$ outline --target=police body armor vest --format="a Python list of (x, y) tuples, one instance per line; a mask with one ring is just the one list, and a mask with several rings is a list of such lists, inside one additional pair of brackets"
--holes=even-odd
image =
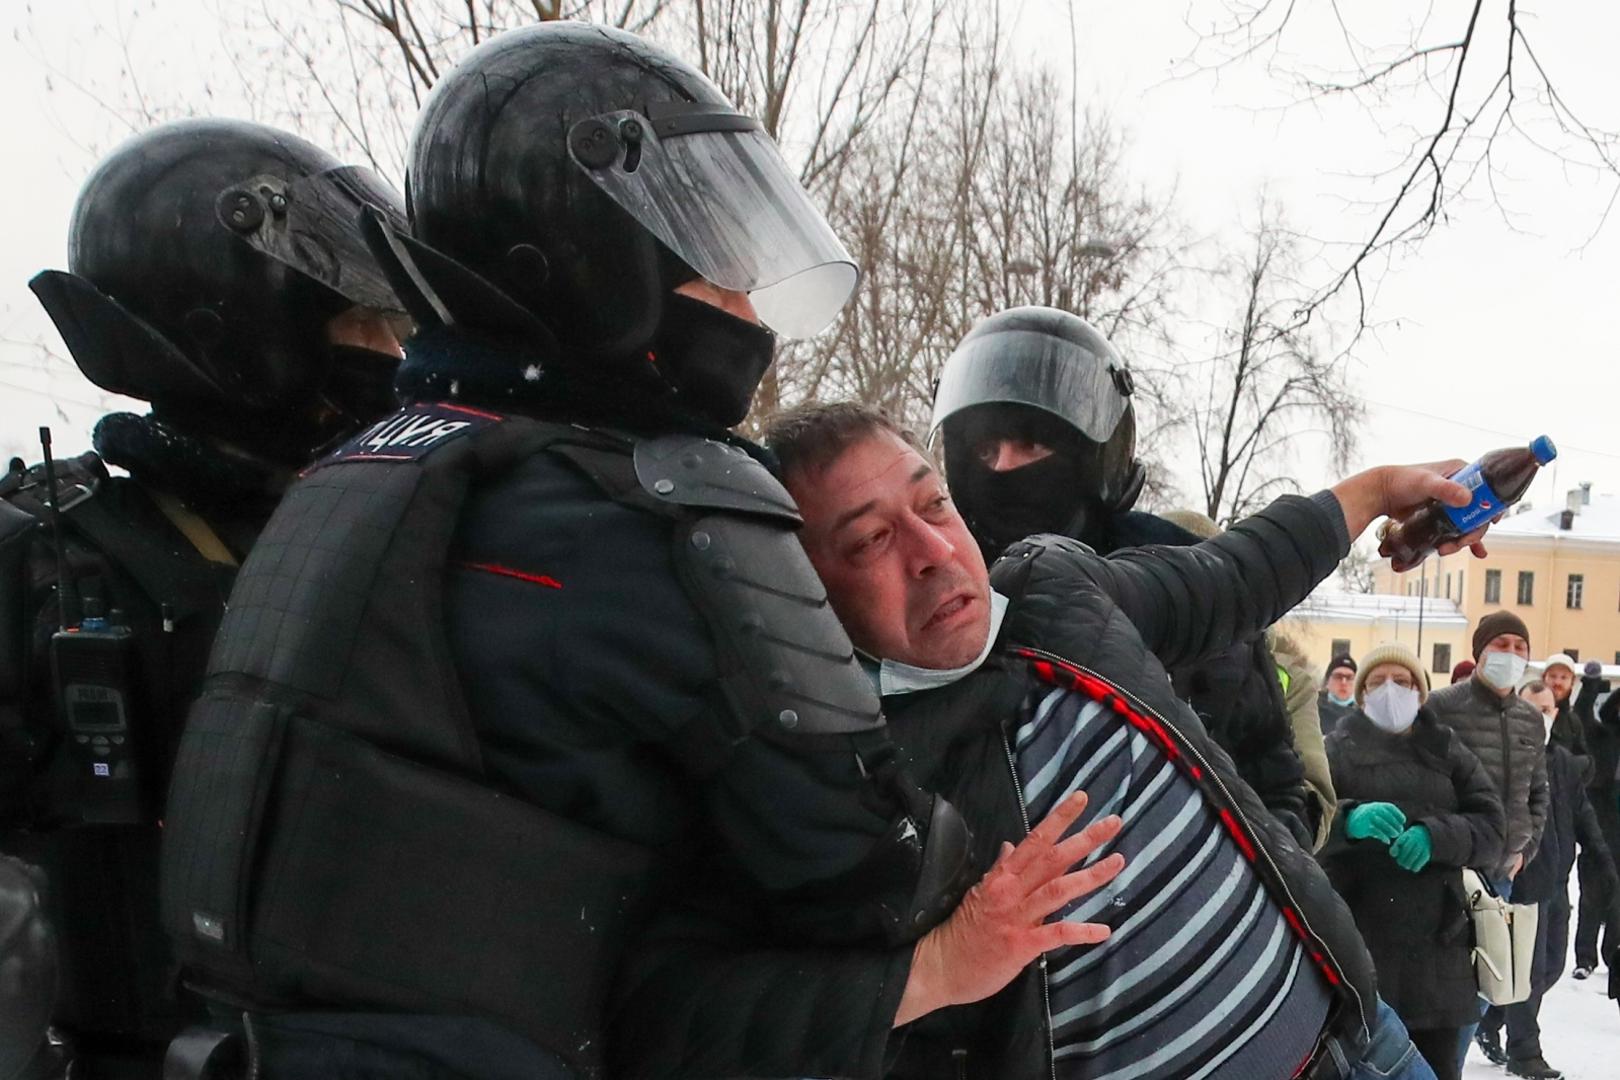
[[(85, 1061), (92, 1061), (108, 1039), (126, 1056), (131, 1038), (159, 1047), (194, 1016), (173, 997), (168, 944), (158, 923), (159, 818), (172, 755), (236, 566), (199, 550), (180, 526), (190, 511), (163, 509), (163, 497), (128, 479), (110, 477), (97, 455), (89, 454), (55, 461), (62, 558), (54, 551), (45, 469), (15, 466), (0, 478), (0, 849), (38, 864), (48, 874), (47, 911), (60, 941), (61, 981), (52, 1016)], [(76, 650), (71, 668), (52, 639), (62, 623), (78, 628), (91, 600), (112, 618), (121, 641), (108, 652)], [(65, 682), (117, 701), (116, 723), (59, 701)], [(58, 606), (59, 573), (65, 566), (73, 582)]]
[[(683, 520), (677, 532), (690, 592), (715, 632), (727, 695), (746, 711), (807, 734), (852, 733), (892, 756), (876, 697), (793, 534), (799, 519), (789, 496), (764, 469), (737, 449), (691, 436), (645, 440), (440, 404), (414, 407), (371, 428), (311, 470), (289, 493), (239, 574), (202, 695), (188, 720), (170, 798), (164, 850), (164, 919), (182, 959), (207, 989), (267, 1007), (352, 1006), (489, 1017), (558, 1054), (587, 1075), (599, 1070), (599, 1011), (621, 946), (657, 874), (654, 854), (497, 791), (483, 780), (479, 746), (453, 668), (441, 610), (443, 569), (469, 486), (536, 453), (561, 454), (599, 482), (605, 495)], [(917, 858), (918, 901), (894, 918), (929, 926), (955, 905), (966, 849), (955, 814), (940, 800), (929, 821), (959, 858)]]

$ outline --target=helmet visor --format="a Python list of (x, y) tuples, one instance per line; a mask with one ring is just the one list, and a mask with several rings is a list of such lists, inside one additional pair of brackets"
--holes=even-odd
[(581, 120), (569, 133), (569, 150), (574, 161), (602, 191), (702, 277), (722, 288), (748, 293), (763, 323), (786, 338), (808, 338), (828, 326), (856, 287), (857, 266), (783, 160), (774, 142), (749, 118), (709, 106), (669, 103), (648, 107), (649, 116), (626, 110)]
[(365, 206), (376, 206), (398, 229), (408, 232), (398, 193), (379, 176), (360, 167), (344, 166), (289, 182), (263, 175), (233, 186), (222, 193), (216, 206), (221, 222), (256, 250), (315, 281), (352, 303), (384, 312), (404, 311), (362, 235), (359, 222)]
[(937, 433), (943, 423), (962, 410), (985, 404), (1019, 404), (1039, 408), (1062, 419), (1092, 442), (1104, 442), (1111, 436), (1128, 407), (1129, 375), (1117, 356), (1101, 354), (1070, 341), (1033, 331), (1007, 330), (966, 340), (946, 361), (936, 394), (930, 432)]

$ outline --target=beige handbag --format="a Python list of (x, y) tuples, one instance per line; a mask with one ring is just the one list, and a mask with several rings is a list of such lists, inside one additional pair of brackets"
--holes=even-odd
[(1465, 868), (1461, 871), (1464, 895), (1473, 925), (1475, 969), (1480, 995), (1493, 1005), (1508, 1005), (1525, 1001), (1531, 994), (1531, 977), (1539, 908), (1532, 904), (1514, 904), (1500, 899), (1476, 870)]

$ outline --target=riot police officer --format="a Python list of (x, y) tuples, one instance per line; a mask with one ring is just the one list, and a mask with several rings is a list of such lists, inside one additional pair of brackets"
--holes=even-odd
[(373, 221), (371, 239), (420, 325), (400, 371), (404, 410), (353, 439), (294, 485), (238, 580), (205, 691), (188, 722), (165, 843), (166, 921), (196, 980), (224, 1000), (264, 1005), (249, 1020), (265, 1075), (328, 1075), (426, 1060), (449, 1075), (594, 1075), (601, 1067), (600, 1014), (615, 967), (646, 909), (679, 892), (688, 875), (737, 875), (759, 885), (789, 939), (911, 941), (949, 912), (963, 887), (965, 831), (949, 805), (910, 786), (890, 745), (875, 695), (796, 540), (797, 511), (754, 447), (733, 434), (773, 356), (777, 335), (812, 335), (834, 317), (855, 286), (855, 267), (765, 134), (692, 66), (626, 32), (551, 22), (484, 43), (438, 84), (416, 126), (409, 159), (410, 235)]
[[(1201, 538), (1160, 517), (1132, 510), (1144, 484), (1145, 472), (1135, 453), (1134, 380), (1123, 358), (1101, 333), (1080, 317), (1050, 307), (1019, 307), (992, 315), (975, 326), (946, 360), (936, 392), (931, 430), (941, 440), (952, 494), (989, 563), (1009, 544), (1038, 532), (1070, 535), (1102, 553), (1145, 544), (1195, 545)], [(1171, 672), (1179, 694), (1195, 708), (1218, 743), (1233, 757), (1240, 773), (1307, 851), (1313, 848), (1323, 809), (1307, 788), (1274, 660), (1259, 636), (1192, 667)]]
[(158, 920), (158, 855), (162, 801), (186, 706), (195, 693), (233, 575), (292, 476), (326, 444), (393, 407), (392, 379), (401, 355), (392, 322), (404, 315), (358, 231), (362, 207), (379, 206), (403, 221), (403, 203), (386, 183), (295, 136), (253, 123), (195, 119), (153, 128), (116, 147), (85, 181), (70, 224), (67, 271), (44, 271), (30, 282), (83, 374), (101, 388), (151, 403), (149, 415), (114, 412), (96, 424), (93, 453), (25, 468), (20, 460), (0, 479), (0, 761), (0, 847), (27, 856), (47, 871), (45, 894), (61, 945), (62, 980), (54, 1020), (77, 1058), (75, 1076), (156, 1076), (165, 1045), (189, 1013), (169, 988), (174, 966)]

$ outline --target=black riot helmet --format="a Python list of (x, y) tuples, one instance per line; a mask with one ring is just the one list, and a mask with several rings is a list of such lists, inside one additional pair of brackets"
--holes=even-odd
[[(943, 436), (947, 474), (958, 505), (988, 555), (1034, 532), (1060, 532), (1096, 544), (1107, 516), (1129, 510), (1141, 491), (1145, 473), (1135, 456), (1136, 423), (1131, 398), (1135, 386), (1124, 360), (1101, 333), (1081, 318), (1062, 310), (1032, 306), (1011, 309), (988, 317), (974, 327), (945, 362), (936, 391), (932, 423), (934, 437)], [(1049, 458), (999, 473), (980, 458), (980, 449), (1004, 438), (1038, 443), (1054, 452)]]
[(740, 420), (771, 358), (771, 333), (672, 291), (695, 278), (748, 294), (765, 327), (792, 339), (816, 334), (831, 321), (855, 287), (856, 267), (757, 121), (741, 114), (699, 70), (630, 33), (579, 23), (551, 22), (506, 32), (477, 48), (435, 87), (415, 130), (408, 166), (407, 197), (414, 238), (391, 238), (386, 248), (399, 262), (397, 277), (418, 294), (413, 314), (483, 332), (515, 333), (555, 344), (570, 374), (656, 380), (693, 410), (726, 424)]
[(217, 437), (273, 460), (302, 465), (319, 445), (375, 413), (376, 382), (387, 388), (398, 356), (371, 354), (360, 364), (353, 349), (327, 345), (327, 320), (356, 306), (402, 315), (401, 306), (360, 233), (361, 214), (368, 205), (405, 227), (402, 200), (388, 184), (364, 169), (349, 167), (303, 139), (265, 126), (236, 120), (200, 119), (162, 125), (128, 139), (103, 160), (81, 189), (69, 229), (68, 271), (45, 271), (30, 282), (86, 377), (106, 390), (150, 401), (155, 416), (193, 433)]

